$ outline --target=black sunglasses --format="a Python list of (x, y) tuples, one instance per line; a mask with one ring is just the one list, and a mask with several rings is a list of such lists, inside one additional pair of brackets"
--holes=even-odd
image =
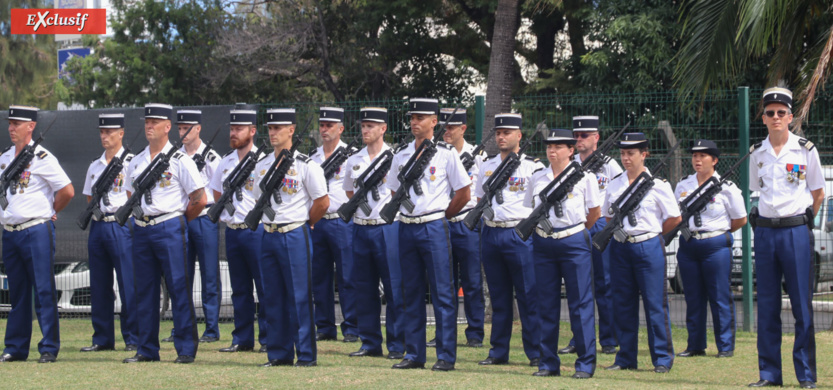
[(765, 110), (765, 115), (770, 118), (776, 117), (775, 116), (777, 112), (778, 117), (781, 118), (785, 117), (788, 113), (788, 111), (786, 110), (778, 110), (776, 111), (770, 110), (766, 111)]
[(579, 139), (577, 138), (582, 138), (582, 139), (590, 137), (592, 135), (591, 132), (574, 132), (574, 138)]

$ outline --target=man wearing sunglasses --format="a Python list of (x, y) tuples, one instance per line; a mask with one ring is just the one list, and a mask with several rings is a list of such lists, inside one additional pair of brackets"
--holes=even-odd
[(813, 254), (814, 240), (812, 230), (815, 216), (824, 198), (824, 180), (818, 152), (813, 143), (790, 132), (792, 93), (785, 88), (768, 88), (763, 95), (764, 114), (762, 119), (768, 130), (767, 138), (751, 147), (752, 154), (749, 159), (750, 189), (760, 192), (759, 203), (750, 213), (750, 222), (754, 229), (755, 243), (756, 274), (758, 290), (758, 357), (760, 374), (759, 381), (748, 386), (753, 387), (782, 386), (781, 347), (782, 334), (781, 323), (781, 292), (782, 278), (791, 303), (795, 324), (795, 339), (793, 351), (793, 361), (797, 378), (801, 388), (816, 388), (815, 340), (812, 308), (814, 269)]
[[(604, 354), (616, 354), (618, 342), (616, 338), (613, 318), (609, 268), (608, 251), (600, 252), (592, 247), (594, 286), (594, 296), (598, 307), (599, 335), (598, 340)], [(590, 156), (597, 148), (600, 137), (598, 129), (599, 125), (599, 116), (574, 116), (573, 121), (573, 133), (576, 140), (576, 154), (573, 159), (580, 163)], [(605, 195), (607, 185), (612, 178), (622, 173), (622, 169), (612, 157), (599, 171), (595, 172), (602, 200)], [(606, 225), (606, 218), (599, 218), (590, 231), (591, 236), (602, 230)], [(576, 353), (575, 339), (571, 339), (569, 345), (559, 350), (558, 354), (565, 354)]]

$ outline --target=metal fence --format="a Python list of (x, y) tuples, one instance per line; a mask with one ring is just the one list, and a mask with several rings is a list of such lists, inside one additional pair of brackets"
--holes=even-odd
[[(514, 99), (512, 111), (523, 114), (525, 135), (530, 136), (541, 121), (549, 128), (571, 128), (571, 117), (579, 115), (598, 115), (601, 120), (601, 133), (603, 140), (628, 123), (631, 130), (644, 132), (650, 140), (651, 157), (647, 163), (649, 167), (669, 150), (672, 141), (681, 141), (684, 150), (693, 139), (704, 138), (716, 141), (722, 151), (717, 171), (727, 170), (745, 152), (743, 134), (749, 134), (747, 142), (754, 143), (764, 139), (767, 132), (761, 121), (760, 97), (763, 90), (742, 89), (714, 91), (703, 99), (688, 104), (673, 91), (647, 93), (519, 96)], [(59, 288), (61, 312), (72, 317), (89, 315), (89, 277), (86, 268), (86, 242), (88, 234), (75, 226), (74, 219), (85, 204), (80, 192), (87, 164), (102, 153), (95, 125), (100, 112), (124, 112), (127, 116), (127, 133), (132, 134), (141, 127), (141, 109), (115, 109), (53, 112), (44, 115), (61, 115), (60, 130), (52, 131), (43, 145), (55, 154), (74, 183), (78, 195), (61, 215), (57, 223), (56, 284)], [(348, 141), (360, 133), (355, 124), (362, 106), (386, 107), (390, 112), (386, 142), (397, 143), (409, 136), (407, 99), (377, 101), (268, 103), (259, 105), (262, 124), (267, 108), (294, 107), (298, 112), (299, 133), (309, 120), (311, 129), (299, 150), (306, 152), (316, 146), (318, 138), (316, 118), (320, 106), (337, 106), (345, 109), (347, 129), (342, 138)], [(829, 295), (833, 281), (833, 234), (827, 224), (833, 220), (833, 192), (827, 191), (827, 198), (817, 219), (816, 230), (817, 292), (814, 306), (816, 329), (830, 329), (833, 324), (833, 295)], [(824, 165), (833, 165), (833, 146), (830, 142), (833, 113), (829, 108), (833, 102), (833, 93), (825, 91), (817, 95), (809, 120), (803, 127), (804, 135), (817, 145)], [(754, 277), (744, 297), (742, 281), (744, 255), (753, 257), (754, 237), (751, 245), (743, 246), (739, 231), (735, 236), (732, 282), (736, 293), (738, 328), (755, 329)], [(443, 101), (444, 108), (458, 106), (467, 110), (469, 129), (466, 136), (469, 142), (475, 143), (490, 135), (492, 125), (484, 122), (485, 102), (482, 96), (466, 101)], [(674, 325), (685, 326), (685, 304), (675, 258), (676, 243), (671, 243), (667, 256), (671, 318)], [(682, 177), (693, 172), (688, 153), (679, 151), (669, 168), (659, 173), (674, 184)], [(222, 318), (230, 320), (232, 313), (223, 236), (222, 232), (219, 238), (223, 285)], [(204, 128), (210, 131), (228, 121), (229, 106), (203, 106)], [(222, 131), (214, 146), (221, 154), (228, 150), (228, 134)], [(786, 329), (791, 330), (794, 322), (786, 301), (782, 319)], [(0, 312), (8, 309), (8, 293), (0, 289)], [(530, 149), (529, 154), (544, 158), (542, 143), (536, 143)], [(194, 298), (200, 315), (200, 287), (197, 279), (194, 288)], [(259, 128), (259, 142), (265, 142), (265, 126)], [(826, 170), (828, 182), (833, 182), (833, 168)], [(140, 136), (136, 150), (147, 144)], [(567, 319), (565, 303), (562, 318)]]

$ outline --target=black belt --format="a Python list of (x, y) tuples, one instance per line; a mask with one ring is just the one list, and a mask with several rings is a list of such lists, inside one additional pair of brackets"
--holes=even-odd
[(770, 228), (785, 228), (799, 226), (807, 224), (807, 215), (801, 215), (797, 216), (783, 218), (773, 218), (757, 217), (757, 226), (765, 227)]

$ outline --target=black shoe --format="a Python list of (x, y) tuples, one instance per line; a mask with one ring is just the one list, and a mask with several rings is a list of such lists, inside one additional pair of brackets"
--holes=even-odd
[(124, 359), (122, 363), (128, 363), (147, 362), (151, 362), (156, 360), (149, 357), (143, 356), (145, 355), (136, 354), (135, 356), (128, 358)]
[(799, 387), (805, 389), (814, 389), (817, 387), (816, 386), (815, 382), (809, 381), (800, 381), (799, 383)]
[(296, 367), (313, 367), (317, 366), (317, 361), (298, 361), (293, 365)]
[(38, 361), (38, 363), (52, 363), (56, 362), (56, 356), (49, 352), (46, 352), (42, 353)]
[(676, 356), (681, 357), (688, 358), (686, 357), (705, 356), (706, 354), (707, 353), (703, 350), (686, 350), (682, 352), (677, 354)]
[(405, 353), (403, 352), (389, 352), (388, 359), (397, 360), (404, 359), (405, 355)]
[(569, 354), (576, 353), (577, 350), (575, 346), (568, 345), (568, 346), (558, 350), (557, 353), (560, 354)]
[(482, 341), (481, 340), (473, 339), (468, 339), (466, 344), (464, 344), (468, 347), (479, 348), (483, 347)]
[(531, 375), (539, 377), (554, 376), (560, 376), (560, 372), (556, 371), (552, 371), (544, 369), (541, 369)]
[(231, 346), (224, 348), (219, 349), (219, 352), (237, 352), (252, 351), (254, 347), (250, 346), (242, 346), (238, 344), (232, 344)]
[(175, 359), (174, 363), (185, 364), (193, 363), (195, 359), (194, 356), (186, 355), (180, 355)]
[(534, 367), (538, 367), (540, 363), (540, 359), (538, 358), (532, 358), (534, 359), (530, 359), (529, 366)]
[(115, 348), (113, 347), (107, 347), (100, 345), (94, 344), (88, 347), (84, 347), (80, 349), (80, 352), (89, 352), (108, 351), (115, 350)]
[(593, 374), (586, 372), (580, 371), (578, 371), (571, 376), (571, 377), (575, 379), (587, 379), (592, 378)]
[(351, 357), (380, 357), (384, 354), (380, 351), (371, 351), (367, 349), (360, 349), (357, 351), (349, 354), (348, 356)]
[(436, 338), (434, 338), (426, 343), (426, 347), (431, 348), (435, 348), (437, 345)]
[(219, 337), (203, 336), (199, 338), (199, 343), (209, 343), (219, 341)]
[(316, 341), (336, 341), (338, 337), (334, 336), (330, 336), (323, 333), (317, 333), (316, 337)]
[(395, 364), (391, 367), (394, 369), (424, 369), (424, 363), (418, 363), (413, 360), (408, 359), (404, 359), (399, 363)]
[(748, 387), (781, 387), (782, 385), (783, 384), (773, 382), (768, 380), (759, 380), (758, 382), (752, 383), (749, 384)]
[(604, 354), (613, 354), (617, 353), (617, 347), (615, 346), (602, 346), (602, 351), (600, 351)]
[(10, 354), (5, 353), (5, 354), (0, 355), (0, 362), (10, 362), (21, 361), (25, 361), (28, 359), (24, 358), (19, 358), (14, 356)]
[(666, 366), (661, 365), (654, 367), (654, 372), (656, 373), (663, 374), (668, 373), (670, 370), (670, 368)]
[(344, 335), (342, 341), (346, 343), (356, 342), (360, 340), (359, 339), (357, 335), (351, 335), (353, 334), (349, 335)]
[(450, 371), (454, 370), (454, 363), (448, 362), (444, 360), (438, 360), (432, 367), (432, 371)]
[(261, 365), (261, 367), (267, 367), (288, 366), (292, 366), (294, 362), (292, 359), (278, 359), (274, 360), (271, 360), (266, 363)]
[(615, 364), (612, 365), (604, 368), (607, 370), (635, 370), (636, 368), (629, 367), (625, 367)]
[(126, 344), (124, 351), (136, 351), (138, 350), (138, 346), (134, 344)]
[(500, 365), (507, 364), (509, 360), (501, 360), (496, 358), (490, 357), (489, 357), (484, 360), (481, 361), (477, 364), (482, 365)]
[(266, 345), (262, 345), (260, 349), (257, 351), (260, 353), (267, 353), (268, 351), (268, 347)]
[(172, 336), (168, 336), (170, 337), (167, 337), (161, 340), (163, 342), (174, 342), (174, 337)]
[(718, 358), (724, 358), (733, 357), (733, 351), (721, 351), (715, 356)]

